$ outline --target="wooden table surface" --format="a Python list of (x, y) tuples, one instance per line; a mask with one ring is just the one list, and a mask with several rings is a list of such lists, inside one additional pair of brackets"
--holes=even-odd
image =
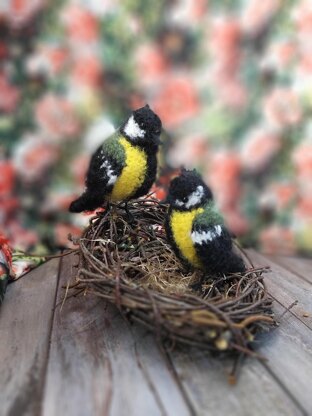
[(297, 299), (297, 305), (281, 317), (279, 328), (265, 336), (260, 352), (269, 359), (265, 362), (247, 358), (237, 383), (234, 387), (227, 383), (227, 364), (196, 350), (183, 350), (165, 351), (144, 328), (127, 322), (114, 307), (97, 298), (70, 298), (61, 306), (64, 293), (63, 287), (70, 278), (73, 261), (73, 255), (51, 260), (9, 286), (4, 303), (0, 309), (0, 416), (37, 415), (56, 416), (85, 416), (102, 415), (121, 416), (188, 415), (237, 416), (312, 415), (312, 260), (295, 258), (271, 258), (249, 251), (255, 265), (271, 266), (272, 272), (266, 275), (266, 282), (271, 296), (275, 299), (274, 306), (276, 315), (280, 316)]

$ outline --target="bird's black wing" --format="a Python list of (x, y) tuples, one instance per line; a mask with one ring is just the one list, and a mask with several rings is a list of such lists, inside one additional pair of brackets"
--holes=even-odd
[(92, 157), (90, 163), (86, 178), (86, 186), (88, 190), (95, 192), (98, 190), (103, 195), (110, 193), (125, 164), (125, 156), (123, 147), (119, 144), (117, 133), (104, 142), (104, 144), (99, 147)]
[(197, 254), (204, 266), (206, 272), (211, 274), (243, 272), (246, 269), (243, 261), (233, 250), (232, 239), (230, 234), (226, 227), (222, 224), (207, 224), (197, 220), (195, 220), (193, 224), (191, 235)]
[(100, 146), (93, 155), (90, 162), (85, 181), (86, 187), (85, 191), (77, 200), (73, 201), (69, 208), (70, 212), (79, 212), (89, 210), (93, 210), (101, 206), (104, 202), (106, 197), (112, 190), (114, 185), (121, 173), (125, 165), (125, 153), (123, 148), (119, 141), (119, 135), (117, 131), (116, 133), (106, 140), (103, 145)]

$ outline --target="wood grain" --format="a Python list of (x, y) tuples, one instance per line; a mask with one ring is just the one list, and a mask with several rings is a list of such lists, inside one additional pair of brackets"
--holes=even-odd
[(274, 262), (269, 258), (257, 253), (253, 250), (249, 250), (248, 253), (252, 260), (255, 266), (270, 266), (272, 272), (267, 274), (265, 279), (268, 290), (272, 296), (282, 305), (287, 308), (295, 301), (299, 302), (291, 308), (291, 313), (293, 314), (299, 319), (308, 327), (312, 330), (312, 292), (310, 284), (293, 273)]
[[(57, 291), (58, 260), (53, 260), (38, 268), (9, 287), (5, 301), (0, 310), (0, 414), (4, 416), (35, 415), (115, 416), (194, 415), (202, 416), (215, 415), (252, 416), (307, 415), (312, 414), (312, 398), (310, 386), (312, 375), (312, 346), (311, 319), (303, 317), (303, 312), (311, 312), (311, 285), (306, 277), (306, 266), (291, 259), (283, 263), (251, 251), (249, 253), (256, 265), (270, 265), (273, 271), (266, 276), (267, 285), (272, 295), (277, 301), (274, 308), (277, 315), (281, 315), (294, 300), (298, 299), (298, 305), (282, 317), (279, 328), (273, 332), (263, 335), (259, 341), (259, 351), (269, 359), (265, 363), (250, 359), (244, 364), (237, 385), (231, 387), (227, 382), (228, 362), (222, 362), (194, 349), (175, 351), (164, 354), (153, 336), (136, 324), (132, 325), (121, 316), (116, 308), (97, 298), (89, 297), (67, 299), (61, 310), (60, 304), (64, 295), (64, 286), (72, 274), (73, 256), (63, 257), (59, 283)], [(58, 305), (53, 314), (56, 291)]]
[[(71, 298), (65, 301), (63, 309), (58, 308), (55, 314), (51, 342), (51, 349), (49, 358), (43, 408), (45, 416), (63, 414), (67, 416), (104, 415), (119, 416), (173, 415), (171, 414), (189, 415), (190, 412), (178, 387), (156, 348), (152, 337), (144, 335), (140, 330), (133, 330), (120, 314), (115, 307), (107, 305), (104, 301), (90, 296), (90, 298)], [(61, 274), (62, 286), (70, 278), (72, 257), (67, 257), (64, 261)], [(58, 301), (62, 300), (64, 293), (60, 288), (58, 295)]]
[(312, 414), (312, 399), (310, 389), (310, 381), (312, 377), (312, 338), (311, 331), (302, 321), (302, 309), (310, 305), (308, 300), (311, 293), (309, 284), (266, 258), (252, 251), (248, 253), (256, 265), (270, 265), (273, 272), (266, 276), (267, 285), (271, 293), (275, 298), (284, 303), (285, 307), (275, 301), (274, 308), (277, 315), (281, 316), (294, 299), (298, 299), (298, 307), (296, 311), (300, 319), (288, 312), (282, 319), (278, 329), (262, 336), (259, 342), (259, 351), (264, 354), (268, 361), (264, 363), (251, 360), (245, 363), (237, 386), (231, 387), (226, 384), (224, 370), (222, 363), (216, 360), (197, 353), (177, 353), (171, 355), (172, 362), (180, 378), (184, 388), (196, 410), (196, 414), (203, 415), (209, 414), (220, 415), (228, 414), (235, 415), (250, 415), (251, 409), (253, 415), (305, 415)]
[(35, 415), (40, 414), (43, 380), (46, 363), (57, 283), (59, 259), (55, 259), (48, 262), (29, 273), (19, 280), (9, 285), (5, 300), (0, 310), (0, 375), (0, 411), (2, 416)]
[[(310, 385), (312, 377), (312, 334), (310, 329), (306, 327), (303, 323), (290, 313), (287, 313), (281, 318), (279, 327), (273, 332), (263, 336), (260, 351), (270, 360), (264, 365), (272, 372), (276, 378), (287, 390), (291, 396), (295, 398), (299, 405), (305, 410), (307, 415), (312, 415), (312, 398)], [(274, 308), (277, 315), (281, 315), (286, 309), (275, 302)]]
[(198, 351), (194, 350), (189, 352), (176, 352), (171, 354), (171, 359), (186, 393), (195, 409), (195, 414), (199, 416), (204, 416), (208, 415), (219, 416), (229, 415), (234, 416), (261, 416), (265, 415), (276, 416), (291, 416), (303, 414), (300, 409), (262, 364), (256, 360), (247, 360), (244, 364), (239, 377), (238, 382), (235, 386), (229, 385), (227, 381), (227, 374), (225, 370), (225, 363), (211, 357), (208, 357)]
[(279, 264), (305, 280), (312, 284), (312, 259), (294, 257), (276, 256), (268, 256), (272, 261)]

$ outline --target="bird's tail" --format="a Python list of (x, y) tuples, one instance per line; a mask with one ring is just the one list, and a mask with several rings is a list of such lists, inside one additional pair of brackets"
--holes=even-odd
[(79, 213), (83, 211), (90, 211), (94, 210), (102, 205), (104, 201), (103, 196), (86, 191), (79, 198), (75, 200), (70, 204), (69, 211), (73, 213)]
[(246, 271), (246, 266), (242, 258), (234, 252), (232, 251), (227, 258), (226, 262), (227, 268), (227, 272), (230, 273), (242, 273)]

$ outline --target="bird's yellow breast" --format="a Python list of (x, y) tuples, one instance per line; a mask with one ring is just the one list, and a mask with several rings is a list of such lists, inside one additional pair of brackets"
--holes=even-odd
[(172, 231), (174, 240), (181, 253), (193, 266), (198, 267), (202, 266), (201, 262), (196, 253), (195, 249), (194, 244), (191, 238), (192, 226), (194, 219), (196, 215), (203, 212), (205, 210), (202, 208), (198, 208), (193, 210), (185, 212), (175, 211), (172, 212), (170, 220), (171, 229)]
[(119, 142), (121, 146), (123, 146), (125, 153), (125, 166), (123, 169), (114, 186), (109, 199), (113, 202), (125, 200), (131, 197), (137, 191), (144, 181), (147, 167), (147, 157), (145, 152), (136, 146), (134, 146), (130, 143), (124, 138), (121, 138)]

